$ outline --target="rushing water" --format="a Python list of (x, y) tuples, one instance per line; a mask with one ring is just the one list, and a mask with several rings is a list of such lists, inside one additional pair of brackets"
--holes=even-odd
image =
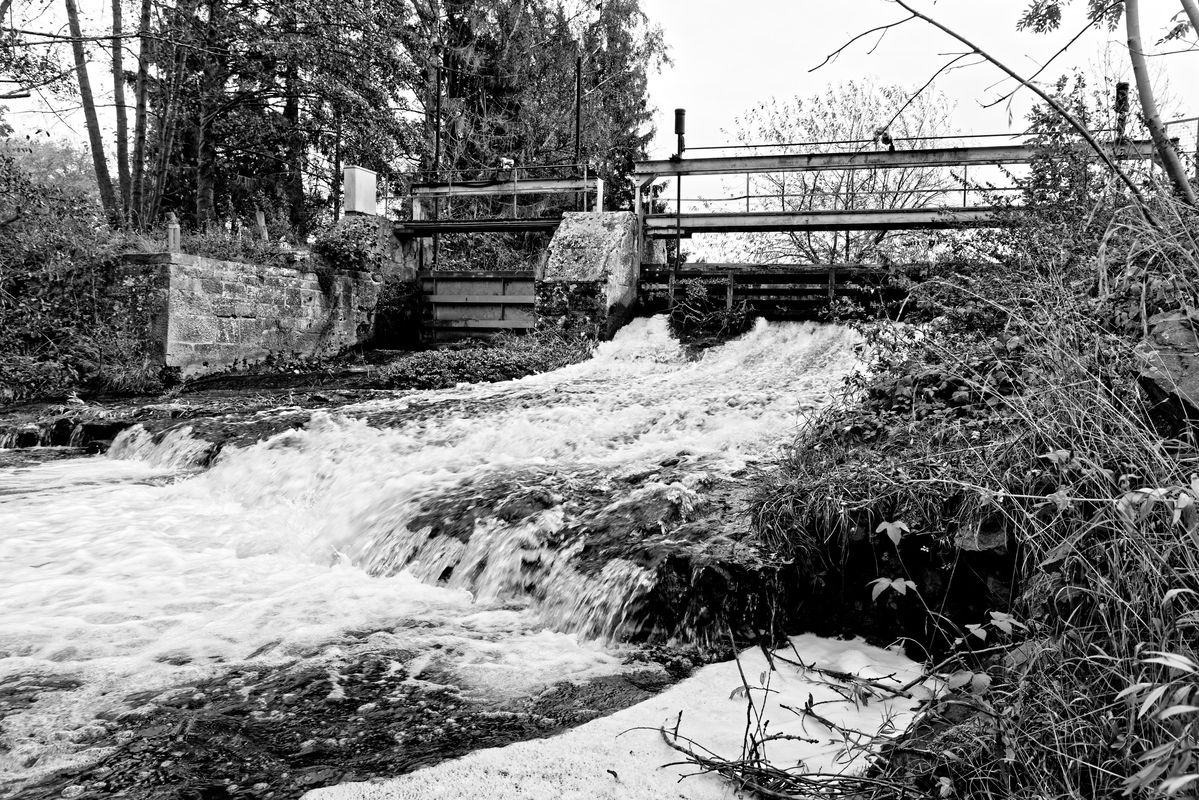
[[(642, 565), (616, 556), (584, 575), (574, 562), (579, 546), (562, 528), (586, 499), (601, 513), (633, 513), (650, 503), (670, 504), (682, 514), (703, 501), (704, 481), (738, 474), (827, 400), (854, 362), (854, 335), (841, 328), (808, 324), (759, 324), (752, 332), (691, 362), (683, 357), (660, 318), (636, 320), (583, 364), (507, 383), (408, 393), (316, 416), (308, 426), (224, 455), (206, 472), (191, 466), (201, 447), (179, 433), (156, 443), (137, 430), (123, 434), (108, 455), (0, 471), (0, 685), (24, 675), (63, 680), (26, 708), (11, 710), (0, 729), (0, 777), (63, 762), (86, 738), (96, 711), (114, 709), (132, 691), (186, 683), (233, 663), (282, 661), (316, 654), (347, 631), (381, 631), (424, 659), (452, 659), (459, 682), (493, 692), (528, 692), (553, 681), (619, 671), (619, 638), (631, 600), (648, 589), (652, 576)], [(622, 479), (647, 474), (628, 495)], [(514, 497), (521, 501), (520, 513), (504, 511)], [(454, 530), (431, 536), (431, 526), (445, 524)]]

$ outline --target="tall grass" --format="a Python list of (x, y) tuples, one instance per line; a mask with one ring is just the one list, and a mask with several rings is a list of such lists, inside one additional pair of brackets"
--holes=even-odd
[[(901, 604), (923, 615), (928, 635), (917, 644), (939, 649), (940, 667), (987, 676), (930, 701), (908, 737), (886, 749), (873, 768), (889, 789), (862, 789), (862, 796), (894, 796), (897, 784), (919, 796), (1015, 798), (1197, 796), (1199, 777), (1199, 448), (1187, 424), (1157, 425), (1138, 379), (1136, 346), (1156, 321), (1171, 313), (1184, 320), (1199, 307), (1199, 264), (1195, 212), (1162, 199), (1166, 230), (1151, 228), (1135, 213), (1116, 212), (1094, 257), (1065, 264), (1049, 258), (1035, 271), (934, 282), (918, 290), (943, 312), (922, 327), (886, 327), (873, 333), (873, 371), (851, 386), (847, 401), (813, 423), (759, 499), (755, 514), (762, 542), (797, 559), (817, 595), (846, 571), (856, 542), (869, 541), (882, 591), (872, 602), (872, 586), (847, 586), (863, 607)], [(921, 551), (951, 581), (967, 547), (982, 541), (1013, 554), (1012, 593), (957, 606), (912, 563)], [(796, 785), (791, 796), (811, 796), (811, 788)], [(915, 589), (897, 596), (903, 580)]]

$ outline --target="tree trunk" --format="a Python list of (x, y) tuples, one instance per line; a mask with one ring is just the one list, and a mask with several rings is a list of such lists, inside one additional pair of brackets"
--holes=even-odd
[(122, 0), (112, 0), (112, 70), (114, 93), (116, 132), (117, 167), (121, 209), (123, 222), (128, 223), (132, 218), (129, 154), (128, 149), (128, 130), (123, 59), (123, 44), (122, 40), (123, 28)]
[(1151, 85), (1146, 56), (1142, 46), (1139, 11), (1139, 0), (1125, 0), (1125, 15), (1129, 54), (1143, 114), (1153, 142), (1163, 167), (1181, 198), (1190, 205), (1196, 205), (1196, 196), (1185, 169), (1176, 151), (1167, 136), (1161, 120)]
[(1189, 19), (1195, 34), (1199, 36), (1199, 4), (1194, 0), (1181, 0), (1182, 5)]
[(102, 205), (106, 215), (114, 225), (120, 226), (121, 221), (119, 209), (103, 147), (103, 142), (88, 74), (77, 7), (74, 0), (65, 0), (65, 4), (70, 32), (72, 39), (72, 50), (80, 93), (80, 97), (84, 112), (94, 170)]
[[(298, 57), (293, 54), (288, 56), (284, 77), (284, 88), (286, 95), (283, 112), (287, 138), (285, 152), (287, 175), (285, 181), (285, 194), (288, 205), (288, 217), (293, 230), (300, 234), (307, 233), (307, 207), (303, 181), (305, 154), (305, 140), (300, 128), (300, 111), (301, 113)], [(295, 15), (289, 11), (284, 28), (289, 37), (295, 39), (298, 27)]]
[(208, 0), (208, 14), (207, 29), (204, 41), (206, 51), (201, 74), (196, 122), (196, 223), (201, 228), (216, 218), (216, 165), (217, 151), (214, 130), (222, 102), (225, 79), (225, 15), (224, 0)]
[(146, 210), (143, 204), (144, 182), (144, 173), (146, 154), (148, 83), (148, 42), (147, 37), (150, 25), (151, 0), (142, 0), (139, 22), (139, 44), (138, 67), (135, 85), (135, 105), (134, 142), (131, 169), (130, 217), (134, 224), (140, 227), (146, 224)]

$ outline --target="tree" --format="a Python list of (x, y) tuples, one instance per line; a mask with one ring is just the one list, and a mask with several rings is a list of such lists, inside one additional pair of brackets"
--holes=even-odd
[[(0, 22), (0, 69), (23, 86), (49, 85), (62, 96), (77, 96), (86, 111), (99, 193), (113, 223), (150, 224), (170, 210), (194, 226), (263, 209), (301, 235), (335, 202), (343, 162), (374, 168), (386, 185), (399, 189), (416, 166), (431, 167), (433, 130), (444, 131), (444, 165), (463, 170), (491, 170), (505, 157), (526, 165), (572, 160), (575, 54), (585, 55), (584, 153), (621, 197), (629, 170), (649, 137), (644, 73), (662, 59), (661, 35), (648, 26), (636, 0), (614, 0), (601, 6), (579, 0), (368, 0), (109, 0), (99, 18), (80, 19), (78, 0), (65, 0), (72, 29), (64, 36), (43, 19), (38, 0), (1, 0), (14, 14)], [(99, 83), (91, 83), (98, 65), (111, 79), (117, 143), (113, 154), (104, 151), (97, 108), (108, 102)], [(433, 119), (440, 67), (446, 79), (442, 119)], [(54, 70), (69, 63), (73, 84), (53, 80)], [(135, 32), (126, 27), (126, 9), (137, 8)]]
[[(896, 85), (878, 85), (869, 81), (852, 81), (828, 87), (824, 92), (807, 98), (773, 99), (760, 104), (736, 120), (735, 140), (745, 144), (808, 142), (815, 151), (832, 152), (850, 147), (899, 148), (914, 146), (904, 139), (948, 134), (952, 105), (939, 93), (920, 94), (906, 107), (912, 91)], [(759, 211), (854, 210), (916, 208), (944, 204), (946, 191), (962, 186), (945, 169), (905, 168), (764, 174), (753, 177), (748, 186), (748, 208)], [(737, 257), (760, 263), (861, 263), (903, 259), (908, 248), (924, 238), (896, 232), (791, 232), (738, 235), (733, 249)], [(837, 142), (864, 142), (869, 144), (844, 145)], [(747, 189), (730, 185), (729, 190)], [(723, 205), (718, 210), (732, 210)]]
[[(629, 175), (653, 134), (647, 94), (647, 75), (666, 61), (662, 31), (650, 25), (637, 0), (610, 0), (597, 6), (590, 3), (565, 4), (556, 0), (449, 0), (442, 4), (417, 0), (418, 15), (426, 27), (417, 33), (427, 41), (425, 76), (431, 91), (421, 93), (428, 115), (427, 151), (422, 166), (432, 168), (434, 131), (441, 128), (441, 168), (465, 176), (487, 176), (507, 158), (522, 166), (573, 163), (575, 156), (575, 58), (582, 58), (583, 84), (581, 157), (607, 182), (610, 208), (630, 203)], [(445, 85), (440, 119), (434, 118), (437, 68), (441, 69)]]
[[(1115, 28), (1123, 15), (1127, 38), (1129, 55), (1144, 121), (1162, 165), (1179, 196), (1192, 206), (1196, 204), (1196, 196), (1184, 166), (1162, 123), (1148, 70), (1147, 55), (1142, 40), (1139, 0), (1121, 0), (1114, 2), (1099, 0), (1088, 0), (1087, 18), (1090, 24)], [(1062, 16), (1062, 6), (1070, 0), (1034, 0), (1026, 10), (1019, 24), (1020, 29), (1032, 29), (1037, 32), (1053, 31), (1060, 27)], [(1194, 0), (1182, 0), (1183, 9), (1192, 27), (1199, 25), (1199, 9)], [(1172, 35), (1178, 36), (1186, 28), (1176, 28)]]
[(80, 98), (84, 111), (90, 147), (100, 197), (106, 214), (112, 222), (119, 224), (123, 218), (122, 210), (118, 207), (103, 146), (96, 106), (91, 87), (84, 50), (78, 12), (74, 0), (65, 0), (65, 5), (71, 37), (71, 46), (77, 78)]

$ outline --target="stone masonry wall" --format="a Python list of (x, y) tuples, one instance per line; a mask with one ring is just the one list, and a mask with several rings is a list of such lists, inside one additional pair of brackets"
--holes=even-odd
[(128, 256), (120, 267), (111, 296), (117, 310), (141, 330), (168, 367), (177, 368), (184, 377), (245, 367), (272, 358), (298, 358), (331, 355), (370, 338), (380, 284), (379, 276), (368, 272), (315, 269), (302, 263), (294, 267), (247, 264), (169, 253)]

